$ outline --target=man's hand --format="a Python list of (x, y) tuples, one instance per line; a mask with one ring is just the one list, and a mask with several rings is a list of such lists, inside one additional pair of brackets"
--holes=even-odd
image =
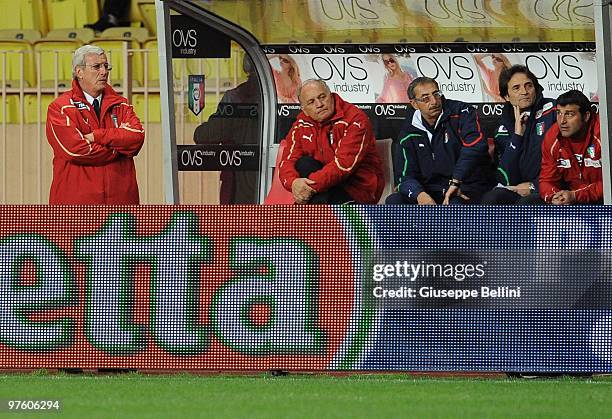
[(514, 186), (512, 186), (508, 187), (508, 189), (518, 194), (522, 197), (525, 197), (531, 194), (532, 189), (533, 190), (532, 186), (533, 186), (531, 182), (524, 182)]
[(576, 203), (576, 196), (574, 191), (566, 190), (562, 190), (555, 193), (553, 196), (551, 203), (554, 205), (570, 205)]
[(422, 192), (417, 195), (417, 199), (418, 205), (436, 205), (436, 203), (430, 195), (425, 192)]
[(94, 138), (93, 133), (88, 133), (83, 136), (85, 140), (88, 144), (90, 144), (94, 142)]
[(316, 192), (313, 188), (309, 186), (316, 182), (307, 178), (298, 178), (293, 181), (292, 186), (292, 191), (293, 197), (296, 203), (301, 204), (306, 204), (312, 197)]
[(122, 122), (119, 127), (120, 128), (124, 128), (129, 127), (127, 128), (131, 127), (129, 123), (127, 122)]
[(451, 198), (456, 195), (457, 196), (465, 200), (469, 200), (470, 198), (463, 194), (459, 186), (451, 185), (447, 191), (444, 198), (443, 205), (449, 205), (450, 201)]
[(514, 110), (515, 123), (515, 127), (514, 132), (518, 135), (522, 137), (524, 135), (526, 127), (525, 126), (530, 114), (529, 112), (521, 112), (519, 106), (515, 105), (512, 105)]

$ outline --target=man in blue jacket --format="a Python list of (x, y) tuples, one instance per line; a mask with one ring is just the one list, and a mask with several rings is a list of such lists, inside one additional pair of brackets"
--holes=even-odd
[(543, 203), (539, 196), (538, 190), (541, 161), (541, 148), (544, 137), (549, 128), (556, 122), (556, 109), (554, 100), (542, 97), (543, 89), (536, 77), (526, 66), (515, 65), (502, 71), (499, 78), (500, 95), (507, 101), (502, 112), (501, 123), (495, 135), (495, 144), (499, 159), (497, 174), (498, 185), (482, 197), (482, 204), (534, 204)]
[(414, 204), (425, 205), (478, 203), (483, 193), (491, 187), (485, 173), (489, 163), (486, 140), (482, 132), (476, 111), (471, 105), (462, 102), (443, 98), (436, 80), (426, 77), (418, 77), (408, 86), (408, 96), (414, 112), (409, 112), (399, 136), (400, 149), (396, 156), (397, 167), (400, 171), (399, 183), (397, 187), (398, 192), (391, 195), (386, 200), (386, 204)]

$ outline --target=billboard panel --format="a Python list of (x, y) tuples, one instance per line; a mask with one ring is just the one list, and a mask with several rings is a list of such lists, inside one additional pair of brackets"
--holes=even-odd
[(0, 207), (0, 368), (109, 368), (237, 370), (395, 370), (612, 372), (612, 242), (609, 236), (612, 214), (607, 208), (430, 208), (367, 206), (277, 206), (202, 207)]

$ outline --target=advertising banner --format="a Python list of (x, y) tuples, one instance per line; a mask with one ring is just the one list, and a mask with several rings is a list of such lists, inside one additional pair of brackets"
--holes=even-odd
[(222, 32), (216, 30), (188, 16), (176, 15), (171, 15), (170, 17), (172, 48), (172, 58), (230, 58), (230, 38)]
[(565, 29), (569, 28), (582, 29), (592, 29), (594, 22), (594, 2), (591, 0), (569, 0), (565, 1), (555, 0), (519, 0), (517, 3), (520, 13), (527, 18), (530, 23), (537, 27), (555, 29)]
[(392, 5), (392, 1), (388, 0), (371, 0), (367, 2), (361, 2), (348, 0), (332, 1), (315, 1), (307, 1), (308, 12), (309, 16), (313, 23), (324, 28), (332, 28), (338, 30), (343, 30), (367, 27), (371, 29), (380, 28), (397, 28), (400, 24), (397, 12)]
[(0, 368), (100, 368), (238, 370), (354, 370), (612, 372), (612, 242), (610, 235), (612, 212), (607, 208), (469, 208), (436, 208), (365, 206), (305, 206), (19, 207), (0, 207)]
[(494, 14), (490, 10), (485, 3), (488, 0), (477, 0), (463, 1), (459, 2), (450, 0), (436, 0), (432, 1), (418, 2), (411, 0), (403, 0), (404, 6), (410, 11), (422, 16), (440, 27), (455, 28), (480, 28), (503, 27), (507, 25), (494, 18)]
[(444, 97), (473, 104), (477, 109), (485, 135), (491, 139), (497, 128), (505, 100), (500, 94), (498, 80), (502, 70), (516, 64), (525, 65), (535, 74), (543, 88), (543, 97), (556, 98), (566, 91), (574, 89), (582, 91), (592, 102), (598, 103), (595, 55), (595, 44), (583, 42), (529, 43), (457, 43), (389, 44), (268, 45), (263, 48), (270, 62), (277, 90), (279, 126), (278, 140), (283, 139), (300, 110), (296, 91), (304, 79), (317, 78), (326, 81), (331, 91), (361, 108), (372, 120), (377, 138), (396, 138), (410, 106), (406, 88), (415, 77), (425, 76), (436, 79)]
[(339, 94), (346, 100), (353, 103), (407, 103), (406, 88), (415, 77), (426, 76), (437, 80), (441, 91), (447, 98), (472, 103), (505, 102), (499, 93), (498, 80), (501, 71), (515, 64), (525, 65), (536, 75), (544, 89), (543, 96), (555, 98), (565, 91), (575, 89), (581, 91), (594, 102), (598, 101), (594, 44), (586, 43), (562, 44), (431, 44), (425, 45), (377, 45), (269, 46), (264, 49), (268, 55), (276, 83), (278, 103), (297, 103), (297, 89), (303, 80), (314, 78), (325, 80), (331, 91)]

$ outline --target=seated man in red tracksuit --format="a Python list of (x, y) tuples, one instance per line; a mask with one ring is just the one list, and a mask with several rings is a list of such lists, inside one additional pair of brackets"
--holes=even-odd
[(557, 100), (557, 124), (552, 126), (546, 135), (542, 145), (542, 162), (540, 178), (540, 196), (547, 203), (555, 205), (588, 204), (603, 203), (603, 192), (601, 158), (600, 125), (598, 116), (593, 111), (589, 100), (581, 91), (571, 90), (559, 96)]
[(384, 187), (384, 182), (381, 159), (377, 151), (371, 123), (365, 113), (353, 105), (343, 100), (335, 93), (331, 93), (324, 81), (313, 79), (304, 82), (298, 92), (298, 96), (302, 110), (285, 139), (286, 144), (279, 167), (279, 176), (283, 186), (293, 194), (294, 201), (298, 204), (340, 204), (352, 202), (367, 204), (376, 204), (380, 198)]

